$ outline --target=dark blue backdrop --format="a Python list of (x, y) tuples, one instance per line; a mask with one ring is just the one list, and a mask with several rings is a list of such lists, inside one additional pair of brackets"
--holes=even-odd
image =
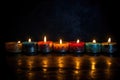
[(116, 24), (115, 19), (116, 14), (114, 8), (116, 7), (110, 6), (114, 4), (114, 2), (106, 0), (41, 0), (37, 2), (33, 1), (26, 1), (22, 2), (18, 1), (14, 2), (11, 1), (7, 3), (6, 15), (7, 17), (5, 27), (6, 29), (8, 29), (3, 32), (4, 36), (3, 37), (5, 41), (11, 41), (20, 40), (24, 41), (28, 39), (28, 37), (32, 37), (32, 39), (36, 41), (41, 40), (43, 35), (48, 35), (46, 36), (50, 39), (49, 40), (57, 41), (60, 38), (64, 38), (62, 39), (68, 41), (73, 40), (77, 40), (75, 39), (79, 38), (84, 41), (90, 41), (94, 38), (101, 42), (107, 40), (108, 37), (111, 36), (113, 40), (117, 40), (118, 38), (118, 36), (116, 30), (117, 30), (115, 24)]

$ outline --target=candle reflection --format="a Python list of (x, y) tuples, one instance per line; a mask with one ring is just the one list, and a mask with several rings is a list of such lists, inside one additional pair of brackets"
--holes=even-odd
[(45, 59), (41, 62), (43, 63), (42, 67), (46, 67), (44, 68), (48, 67), (48, 61), (49, 60)]
[(32, 66), (36, 66), (34, 64), (35, 60), (34, 62), (34, 57), (30, 56), (32, 57), (29, 57), (26, 61), (27, 65), (27, 69), (28, 67), (30, 70), (34, 67)]
[(91, 57), (93, 58), (90, 58), (91, 63), (91, 67), (90, 74), (91, 78), (93, 78), (94, 80), (96, 73), (95, 74), (96, 70), (95, 64), (96, 66), (95, 58)]
[(79, 73), (79, 70), (74, 70), (74, 73), (77, 74)]
[(106, 76), (109, 80), (111, 76), (110, 66), (111, 68), (112, 62), (111, 64), (111, 60), (112, 59), (108, 58), (106, 60), (107, 67), (106, 72)]
[(65, 75), (64, 74), (63, 69), (58, 69), (57, 75), (57, 79), (54, 80), (64, 80), (65, 79)]
[(112, 59), (108, 58), (106, 59), (107, 67), (108, 71), (109, 70), (112, 63), (111, 64), (111, 60)]
[(95, 68), (95, 62), (92, 62), (91, 67), (92, 70), (96, 69)]
[(64, 66), (63, 64), (64, 60), (63, 62), (63, 57), (58, 57), (58, 66), (59, 68), (63, 68)]
[(17, 60), (17, 65), (20, 66), (22, 65), (22, 60), (20, 59)]
[(35, 74), (36, 73), (31, 72), (27, 72), (26, 76), (28, 80), (34, 80), (35, 76), (34, 78)]
[(95, 68), (96, 63), (94, 58), (90, 58), (91, 64), (91, 69), (94, 70)]
[(43, 68), (43, 69), (44, 74), (47, 70), (46, 68)]
[(29, 69), (31, 70), (33, 67), (33, 61), (28, 61), (27, 64)]
[(63, 73), (63, 69), (59, 68), (58, 71), (59, 73)]
[(81, 59), (77, 58), (75, 60), (75, 67), (76, 69), (80, 69), (80, 60)]

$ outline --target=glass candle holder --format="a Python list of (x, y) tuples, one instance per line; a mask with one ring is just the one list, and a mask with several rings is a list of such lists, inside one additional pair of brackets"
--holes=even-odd
[(7, 52), (18, 53), (20, 53), (22, 50), (22, 43), (20, 41), (16, 42), (15, 41), (13, 42), (6, 42), (5, 44), (5, 48)]

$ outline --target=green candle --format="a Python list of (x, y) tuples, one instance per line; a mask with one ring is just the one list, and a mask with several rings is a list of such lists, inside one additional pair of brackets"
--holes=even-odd
[(95, 41), (97, 40), (93, 40), (93, 42), (86, 42), (85, 47), (86, 45), (86, 52), (91, 53), (99, 53), (101, 50), (101, 44), (97, 42)]

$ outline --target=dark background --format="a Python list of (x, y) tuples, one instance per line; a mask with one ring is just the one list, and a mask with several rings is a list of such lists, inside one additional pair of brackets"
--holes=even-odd
[(8, 69), (5, 68), (6, 65), (5, 60), (4, 43), (8, 41), (15, 41), (19, 40), (24, 41), (28, 39), (31, 36), (32, 40), (37, 41), (42, 40), (44, 35), (47, 35), (48, 39), (54, 41), (58, 41), (59, 37), (66, 41), (76, 40), (78, 38), (83, 41), (91, 41), (94, 37), (98, 42), (102, 42), (106, 41), (108, 37), (111, 37), (113, 41), (117, 42), (119, 49), (119, 34), (118, 17), (118, 9), (117, 2), (108, 0), (47, 0), (31, 1), (27, 1), (23, 0), (25, 1), (6, 1), (3, 3), (2, 10), (3, 15), (2, 16), (3, 25), (1, 27), (1, 37), (0, 35), (1, 41), (1, 58), (0, 56), (2, 65), (1, 67), (3, 67), (6, 69), (1, 68), (6, 75), (6, 73)]
[(5, 25), (5, 31), (3, 32), (4, 36), (2, 36), (4, 39), (4, 41), (15, 41), (19, 40), (24, 41), (28, 39), (30, 37), (35, 41), (42, 40), (43, 36), (43, 35), (47, 35), (48, 39), (51, 40), (56, 41), (60, 38), (64, 38), (62, 39), (68, 41), (73, 40), (77, 40), (75, 39), (79, 38), (84, 41), (92, 41), (93, 38), (97, 38), (95, 39), (100, 42), (105, 41), (106, 41), (109, 36), (113, 38), (112, 39), (113, 41), (117, 40), (118, 34), (116, 31), (117, 26), (114, 24), (117, 24), (116, 20), (117, 16), (116, 8), (112, 5), (115, 5), (115, 2), (107, 0), (61, 0), (41, 0), (39, 1), (22, 1), (24, 2), (18, 1), (17, 2), (13, 1), (7, 2), (6, 6), (6, 16), (7, 16), (5, 20), (7, 22), (3, 25)]

